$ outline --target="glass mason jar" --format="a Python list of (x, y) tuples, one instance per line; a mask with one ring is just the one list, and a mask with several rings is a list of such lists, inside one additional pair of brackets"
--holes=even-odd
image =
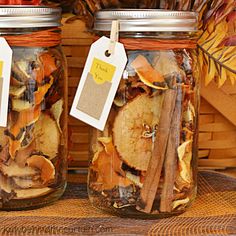
[(8, 210), (33, 208), (42, 206), (57, 200), (63, 193), (66, 185), (67, 135), (67, 89), (66, 66), (65, 58), (62, 52), (60, 44), (60, 28), (61, 10), (44, 7), (2, 7), (0, 9), (0, 37), (4, 37), (13, 51), (13, 56), (11, 70), (7, 127), (0, 127), (0, 209)]
[(93, 130), (91, 138), (91, 158), (88, 183), (89, 197), (93, 205), (101, 209), (120, 215), (130, 217), (165, 217), (179, 214), (185, 211), (192, 203), (196, 195), (197, 146), (199, 90), (198, 83), (198, 71), (196, 55), (197, 15), (192, 12), (186, 12), (134, 10), (117, 10), (115, 11), (102, 11), (97, 13), (94, 27), (98, 36), (109, 35), (112, 20), (119, 20), (120, 26), (120, 40), (124, 45), (129, 59), (115, 97), (104, 131)]

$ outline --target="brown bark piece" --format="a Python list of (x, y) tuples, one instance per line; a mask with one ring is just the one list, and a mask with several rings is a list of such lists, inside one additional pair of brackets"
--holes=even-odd
[(162, 107), (161, 115), (156, 140), (155, 139), (153, 154), (148, 166), (147, 173), (144, 183), (142, 190), (141, 188), (140, 199), (137, 205), (137, 210), (149, 213), (152, 211), (153, 204), (159, 184), (166, 151), (172, 118), (176, 102), (177, 90), (168, 89), (170, 90), (165, 91), (164, 99)]
[(181, 111), (182, 91), (181, 86), (178, 86), (177, 93), (176, 103), (171, 123), (170, 129), (170, 133), (168, 141), (167, 149), (166, 154), (166, 158), (164, 166), (165, 174), (164, 179), (164, 183), (162, 192), (161, 196), (160, 211), (163, 212), (171, 212), (172, 210), (172, 204), (171, 206), (174, 196), (174, 186), (176, 174), (177, 164), (177, 149), (179, 145), (180, 139), (180, 127)]

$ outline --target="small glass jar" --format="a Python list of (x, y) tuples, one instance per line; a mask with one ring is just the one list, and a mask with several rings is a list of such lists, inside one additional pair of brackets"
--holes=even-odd
[(50, 203), (58, 199), (63, 193), (66, 186), (67, 154), (67, 89), (66, 62), (60, 44), (60, 28), (61, 10), (56, 8), (21, 6), (23, 7), (4, 6), (0, 6), (0, 37), (4, 37), (13, 51), (9, 97), (7, 127), (0, 127), (0, 209), (7, 210), (18, 210), (39, 207)]
[(91, 160), (89, 169), (88, 190), (90, 200), (94, 206), (121, 216), (146, 218), (153, 217), (165, 217), (179, 214), (185, 211), (192, 203), (196, 194), (197, 148), (199, 90), (198, 81), (198, 69), (196, 56), (197, 14), (190, 12), (180, 12), (151, 10), (116, 10), (114, 11), (101, 11), (96, 14), (95, 31), (100, 36), (109, 34), (112, 20), (119, 20), (120, 26), (120, 40), (124, 45), (127, 52), (128, 62), (115, 97), (104, 131), (93, 130), (91, 137)]

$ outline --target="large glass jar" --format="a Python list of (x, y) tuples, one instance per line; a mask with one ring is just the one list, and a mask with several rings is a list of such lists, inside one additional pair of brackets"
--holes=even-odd
[(93, 130), (91, 138), (91, 158), (88, 183), (89, 197), (93, 205), (99, 208), (122, 216), (141, 217), (164, 217), (182, 213), (190, 206), (194, 199), (196, 194), (197, 144), (198, 105), (199, 101), (198, 72), (196, 53), (197, 15), (192, 12), (183, 12), (135, 10), (119, 10), (115, 11), (101, 11), (96, 15), (95, 29), (99, 36), (104, 35), (109, 35), (112, 20), (119, 20), (120, 26), (120, 40), (125, 46), (128, 58), (128, 62), (124, 72), (105, 127), (104, 131)]
[(61, 13), (60, 9), (55, 9), (44, 7), (2, 7), (0, 9), (0, 37), (4, 37), (13, 51), (13, 56), (11, 70), (7, 127), (0, 127), (0, 208), (5, 210), (33, 208), (42, 206), (58, 199), (63, 193), (66, 185), (67, 135), (67, 93), (66, 62), (60, 46), (60, 31), (58, 27), (60, 26)]

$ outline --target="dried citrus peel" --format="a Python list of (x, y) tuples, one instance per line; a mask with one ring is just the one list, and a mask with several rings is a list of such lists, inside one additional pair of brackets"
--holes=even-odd
[(63, 110), (63, 99), (58, 100), (56, 103), (55, 102), (52, 106), (50, 110), (50, 111), (54, 118), (57, 124), (58, 128), (61, 134), (62, 132), (60, 125), (60, 118), (62, 114)]
[[(10, 129), (11, 134), (15, 137), (20, 133), (21, 129), (30, 125), (34, 123), (38, 120), (41, 113), (41, 109), (39, 105), (35, 107), (21, 112), (20, 112), (17, 120), (13, 126)], [(12, 159), (13, 158), (14, 160), (16, 153), (16, 151), (20, 149), (22, 139), (21, 137), (21, 140), (12, 140), (9, 136), (9, 153)], [(22, 136), (23, 138), (23, 135)]]
[(49, 83), (47, 83), (43, 86), (39, 87), (37, 91), (34, 94), (34, 100), (35, 98), (34, 102), (36, 106), (37, 105), (40, 104), (43, 100), (50, 87), (51, 87), (53, 83), (53, 79), (54, 80), (52, 76), (49, 77), (50, 79)]
[(12, 98), (12, 110), (20, 112), (31, 108), (35, 106), (35, 105), (39, 105), (43, 100), (50, 87), (52, 86), (54, 80), (52, 76), (50, 76), (50, 81), (44, 85), (38, 88), (39, 89), (35, 92), (34, 93), (34, 103), (31, 103), (28, 101), (16, 98)]
[(154, 85), (154, 83), (161, 83), (165, 82), (163, 76), (151, 66), (145, 57), (141, 55), (140, 55), (136, 57), (136, 58), (131, 64), (131, 65), (135, 70), (139, 77), (142, 82), (150, 87), (157, 89), (165, 90), (166, 88)]
[(57, 67), (55, 63), (55, 59), (47, 52), (42, 54), (39, 57), (39, 59), (43, 66), (44, 75), (47, 77), (51, 75), (53, 72), (57, 70)]
[(41, 113), (41, 109), (39, 105), (37, 106), (36, 106), (27, 110), (25, 110), (19, 113), (18, 118), (16, 122), (10, 129), (11, 134), (13, 134), (16, 138), (19, 133), (21, 129), (31, 124), (35, 123), (38, 119)]

